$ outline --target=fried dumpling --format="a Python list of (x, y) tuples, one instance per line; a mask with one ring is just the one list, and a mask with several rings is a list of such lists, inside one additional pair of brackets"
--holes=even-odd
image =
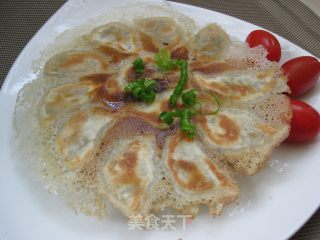
[(192, 44), (192, 55), (195, 60), (197, 65), (205, 65), (215, 60), (220, 60), (229, 48), (231, 44), (231, 41), (228, 34), (220, 27), (216, 24), (210, 24), (198, 31), (194, 36)]
[(158, 52), (161, 48), (165, 48), (172, 51), (182, 46), (184, 46), (188, 39), (188, 36), (184, 34), (182, 30), (172, 18), (164, 17), (151, 17), (149, 18), (144, 18), (135, 20), (136, 28), (140, 33), (140, 37), (142, 44), (144, 50), (150, 52)]
[(137, 36), (135, 31), (127, 25), (120, 22), (112, 22), (105, 25), (97, 27), (88, 34), (85, 38), (91, 42), (98, 45), (107, 45), (113, 48), (124, 52), (131, 53), (137, 52), (139, 45), (139, 41), (137, 40)]
[[(242, 108), (223, 108), (219, 114), (199, 117), (199, 126), (198, 131), (202, 138), (203, 144), (207, 146), (209, 151), (220, 152), (226, 160), (230, 162), (237, 171), (251, 175), (256, 173), (263, 167), (269, 156), (268, 154), (276, 146), (288, 136), (288, 124), (291, 118), (291, 111), (289, 106), (287, 97), (280, 95), (278, 97), (272, 98), (265, 98), (263, 102), (255, 103)], [(277, 105), (273, 101), (278, 101)], [(259, 110), (254, 109), (261, 109), (258, 115)]]
[[(259, 69), (261, 70), (250, 69), (239, 71), (222, 71), (219, 73), (214, 74), (210, 74), (198, 72), (194, 72), (193, 85), (196, 87), (200, 87), (205, 88), (214, 92), (221, 96), (224, 100), (229, 101), (252, 101), (257, 99), (261, 99), (261, 97), (268, 95), (286, 92), (289, 90), (286, 83), (286, 79), (276, 67), (272, 67), (267, 69)], [(211, 67), (214, 69), (214, 66)]]
[(168, 137), (163, 151), (162, 160), (164, 162), (169, 181), (172, 186), (172, 196), (166, 200), (171, 207), (188, 212), (189, 207), (196, 207), (202, 205), (206, 205), (210, 208), (210, 213), (217, 216), (221, 210), (223, 205), (233, 201), (238, 197), (238, 187), (235, 183), (231, 173), (227, 166), (218, 161), (218, 157), (214, 155), (210, 155), (203, 149), (198, 141), (190, 141), (180, 133), (173, 136)]
[(110, 64), (117, 64), (126, 59), (137, 55), (141, 48), (141, 44), (137, 37), (136, 33), (133, 29), (126, 25), (122, 23), (118, 22), (112, 22), (105, 25), (98, 27), (94, 29), (85, 37), (94, 48), (102, 54), (110, 59)]
[(42, 98), (42, 101), (40, 105), (40, 121), (43, 126), (53, 123), (63, 116), (69, 113), (80, 109), (82, 105), (95, 102), (97, 96), (102, 91), (100, 90), (104, 87), (103, 83), (105, 83), (100, 79), (106, 80), (109, 78), (109, 74), (93, 74), (95, 75), (90, 75), (83, 78), (79, 81), (72, 83), (66, 83), (50, 89)]
[(90, 161), (94, 155), (95, 149), (97, 146), (101, 137), (115, 117), (116, 116), (103, 108), (96, 107), (88, 110), (79, 111), (67, 120), (65, 121), (57, 135), (56, 140), (57, 152), (63, 160), (65, 165), (70, 169), (80, 169), (84, 165), (86, 161)]
[(105, 56), (97, 51), (93, 50), (68, 50), (70, 51), (65, 51), (57, 54), (50, 59), (46, 64), (44, 69), (46, 75), (51, 75), (59, 77), (64, 77), (77, 74), (77, 76), (81, 75), (81, 76), (104, 72), (106, 71), (109, 65), (109, 58)]
[(157, 173), (158, 171), (159, 160), (156, 153), (156, 145), (154, 136), (139, 136), (127, 138), (121, 138), (108, 145), (101, 157), (100, 180), (110, 201), (128, 217), (132, 215), (139, 214), (143, 216), (149, 214), (152, 207), (152, 193), (158, 182), (160, 177)]

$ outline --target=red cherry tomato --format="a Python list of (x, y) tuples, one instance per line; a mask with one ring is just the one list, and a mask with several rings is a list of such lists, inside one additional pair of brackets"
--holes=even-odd
[(290, 142), (301, 142), (308, 141), (312, 140), (316, 138), (320, 131), (320, 116), (318, 112), (313, 108), (309, 105), (301, 101), (296, 100), (291, 98), (292, 110), (293, 116), (292, 116), (290, 133), (286, 140)]
[(316, 58), (309, 56), (303, 56), (301, 57), (294, 58), (286, 62), (282, 66), (283, 70), (288, 79), (288, 84), (291, 90), (290, 96), (298, 96), (306, 92), (312, 88), (315, 84), (320, 75), (320, 62)]
[(262, 45), (266, 49), (268, 53), (267, 58), (271, 61), (275, 61), (279, 62), (279, 61), (281, 57), (281, 49), (279, 41), (277, 40), (275, 36), (268, 32), (263, 30), (254, 30), (247, 36), (246, 41), (249, 45), (250, 47), (254, 47), (260, 45)]

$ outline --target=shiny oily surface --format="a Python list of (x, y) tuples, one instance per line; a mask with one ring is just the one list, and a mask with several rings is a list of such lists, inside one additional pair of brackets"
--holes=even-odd
[[(200, 225), (197, 227), (203, 226), (201, 227), (205, 227), (207, 221), (208, 228), (210, 226), (209, 224), (212, 224), (212, 220), (209, 219), (205, 217), (205, 215), (202, 216), (202, 219), (206, 220), (204, 221), (201, 220), (201, 224), (200, 223), (200, 221), (195, 221), (193, 225), (190, 226), (196, 226), (196, 228), (199, 223)], [(257, 209), (255, 204), (250, 204), (251, 208), (249, 208), (248, 208), (246, 212), (251, 216), (252, 209)], [(222, 220), (215, 220), (214, 219), (216, 226), (222, 226), (224, 225), (219, 225), (219, 222), (221, 221), (221, 223), (228, 220), (228, 217), (227, 220), (224, 218), (222, 218)], [(220, 230), (216, 229), (215, 230), (215, 235), (216, 233), (218, 237), (223, 235), (219, 235), (220, 233), (222, 234)], [(263, 193), (260, 193), (258, 197), (255, 199), (260, 199), (264, 196)], [(166, 236), (166, 233), (159, 232), (155, 235), (162, 235), (163, 238), (165, 234)], [(238, 215), (238, 217), (231, 218), (234, 219), (234, 218), (238, 219), (242, 217), (242, 215)], [(242, 230), (242, 234), (244, 234), (246, 228), (241, 228)], [(262, 176), (260, 174), (260, 178), (261, 177), (267, 177), (267, 174), (263, 174)], [(190, 230), (187, 232), (191, 233), (189, 232), (191, 231), (195, 233), (197, 228), (194, 230)], [(138, 234), (143, 234), (147, 237), (148, 233), (140, 233)], [(86, 232), (85, 228), (84, 227), (82, 232)], [(180, 233), (179, 235), (185, 236), (184, 235), (184, 233)], [(231, 223), (235, 221), (233, 220), (229, 220)], [(98, 235), (99, 235), (99, 231), (95, 233)], [(116, 234), (116, 232), (113, 232), (110, 234)], [(55, 233), (59, 235), (59, 231)], [(247, 218), (250, 216), (246, 215), (246, 219)], [(270, 170), (268, 170), (269, 175), (270, 174)], [(78, 221), (82, 221), (80, 216), (80, 220)], [(131, 232), (127, 232), (131, 234), (133, 233)], [(260, 186), (259, 188), (263, 187), (264, 186)], [(286, 177), (284, 176), (282, 175), (282, 177)], [(113, 215), (111, 216), (115, 216), (117, 215)], [(169, 233), (167, 234), (171, 234), (173, 233)], [(249, 193), (248, 198), (250, 195)], [(91, 226), (93, 225), (88, 224)], [(98, 223), (97, 227), (99, 225)], [(253, 233), (254, 235), (255, 233), (255, 232)], [(272, 170), (271, 173), (272, 175)], [(268, 178), (264, 179), (265, 180)], [(107, 219), (106, 221), (108, 222)], [(257, 178), (259, 179), (259, 177)], [(246, 191), (245, 193), (247, 193)], [(118, 218), (114, 218), (116, 219)], [(117, 221), (119, 220), (115, 220)], [(238, 222), (237, 220), (236, 222)], [(199, 227), (198, 229), (200, 229)], [(244, 233), (243, 231), (244, 229)], [(251, 233), (252, 234), (252, 230)], [(114, 236), (116, 235), (112, 235)], [(247, 183), (248, 185), (248, 182)], [(251, 212), (250, 210), (251, 209)]]

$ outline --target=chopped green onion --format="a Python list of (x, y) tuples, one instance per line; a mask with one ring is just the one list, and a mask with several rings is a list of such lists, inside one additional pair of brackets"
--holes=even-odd
[(135, 59), (133, 63), (133, 67), (137, 76), (139, 76), (143, 74), (144, 72), (144, 68), (145, 70), (144, 64), (142, 58), (139, 57)]
[(164, 49), (160, 49), (158, 53), (156, 54), (154, 59), (156, 64), (160, 69), (165, 71), (172, 70), (178, 67), (177, 61), (171, 59), (171, 53)]
[(166, 111), (162, 112), (159, 116), (159, 117), (161, 121), (166, 123), (167, 125), (171, 125), (173, 123), (174, 119), (172, 114), (170, 113), (172, 112), (167, 112)]
[(186, 60), (177, 60), (177, 64), (179, 65), (180, 69), (180, 78), (178, 83), (176, 87), (173, 92), (173, 93), (170, 97), (169, 101), (170, 105), (175, 107), (182, 93), (187, 81), (188, 77), (188, 64)]
[(180, 118), (181, 129), (189, 138), (193, 138), (195, 134), (195, 125), (191, 124), (190, 119), (191, 121), (191, 117), (194, 113), (189, 109), (188, 108), (181, 110), (177, 110), (170, 112), (165, 112), (167, 111), (162, 112), (159, 116), (160, 120), (164, 122), (169, 125), (170, 125), (173, 123), (174, 119), (174, 117)]
[(172, 60), (171, 57), (170, 52), (164, 49), (160, 49), (158, 53), (155, 56), (155, 62), (160, 69), (165, 71), (172, 70), (178, 67), (180, 68), (180, 78), (178, 83), (173, 93), (170, 97), (169, 101), (171, 105), (172, 106), (176, 107), (176, 105), (182, 93), (187, 81), (188, 77), (188, 65), (187, 61), (182, 59), (176, 60)]
[(181, 117), (181, 111), (179, 110), (175, 110), (177, 111), (169, 112), (165, 111), (160, 114), (159, 116), (160, 120), (164, 122), (168, 125), (171, 125), (173, 123), (174, 119), (174, 117)]
[(188, 107), (193, 107), (197, 102), (196, 100), (197, 96), (195, 90), (191, 90), (187, 92), (181, 94), (181, 98), (184, 105)]
[(192, 115), (192, 113), (190, 109), (185, 109), (182, 111), (181, 118), (181, 130), (188, 136), (186, 137), (193, 138), (195, 136), (196, 128), (194, 124), (191, 124), (190, 120)]
[(219, 96), (218, 96), (210, 91), (211, 90), (203, 89), (193, 89), (189, 91), (202, 92), (207, 93), (209, 95), (214, 99), (217, 104), (217, 109), (215, 111), (205, 114), (206, 115), (212, 115), (216, 114), (220, 111), (221, 107), (221, 103), (222, 101)]
[[(181, 98), (184, 108), (180, 109), (170, 112), (165, 111), (160, 114), (159, 117), (161, 121), (169, 125), (173, 124), (174, 118), (180, 118), (181, 130), (190, 138), (194, 138), (196, 131), (196, 126), (191, 123), (191, 119), (192, 115), (202, 114), (202, 107), (201, 103), (197, 101), (197, 92), (204, 92), (210, 95), (214, 99), (217, 104), (217, 108), (215, 111), (205, 114), (208, 115), (219, 113), (221, 105), (221, 99), (209, 90), (195, 89), (190, 90), (186, 92), (183, 92), (187, 82), (188, 76), (188, 65), (187, 61), (182, 59), (176, 60), (172, 60), (170, 53), (164, 49), (161, 49), (155, 56), (155, 62), (160, 69), (165, 71), (172, 70), (178, 67), (180, 68), (180, 78), (172, 94), (169, 99), (170, 105), (176, 108), (179, 99)], [(200, 106), (200, 110), (196, 106)]]
[(131, 82), (125, 87), (125, 91), (128, 92), (130, 92), (134, 97), (147, 103), (152, 103), (155, 99), (155, 90), (157, 86), (156, 82), (154, 80), (142, 79), (138, 79), (138, 80)]

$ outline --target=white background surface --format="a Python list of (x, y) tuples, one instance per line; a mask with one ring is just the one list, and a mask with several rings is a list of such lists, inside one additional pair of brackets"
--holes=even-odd
[[(246, 177), (241, 182), (241, 193), (239, 205), (235, 204), (227, 208), (219, 218), (210, 218), (205, 210), (183, 231), (128, 231), (127, 220), (116, 211), (111, 211), (109, 218), (101, 220), (74, 214), (64, 203), (60, 198), (49, 194), (39, 185), (28, 178), (28, 169), (21, 169), (11, 150), (12, 120), (16, 96), (20, 88), (34, 77), (31, 68), (31, 62), (39, 57), (40, 50), (45, 48), (62, 30), (71, 28), (84, 22), (88, 19), (108, 11), (112, 5), (126, 5), (130, 0), (121, 1), (99, 0), (92, 1), (86, 0), (71, 0), (53, 16), (30, 42), (20, 55), (7, 77), (0, 94), (0, 234), (1, 240), (26, 239), (78, 239), (122, 239), (126, 238), (135, 239), (212, 239), (285, 239), (301, 226), (319, 206), (320, 200), (319, 182), (320, 182), (319, 140), (307, 145), (283, 145), (276, 150), (268, 167), (255, 177)], [(207, 10), (179, 4), (172, 4), (180, 11), (202, 23), (211, 21), (218, 22), (231, 36), (244, 40), (247, 34), (258, 27), (225, 15)], [(282, 38), (278, 37), (282, 46), (283, 52), (282, 62), (292, 57), (310, 54)], [(315, 88), (303, 99), (320, 111), (320, 96), (315, 94), (320, 90), (319, 82)]]

